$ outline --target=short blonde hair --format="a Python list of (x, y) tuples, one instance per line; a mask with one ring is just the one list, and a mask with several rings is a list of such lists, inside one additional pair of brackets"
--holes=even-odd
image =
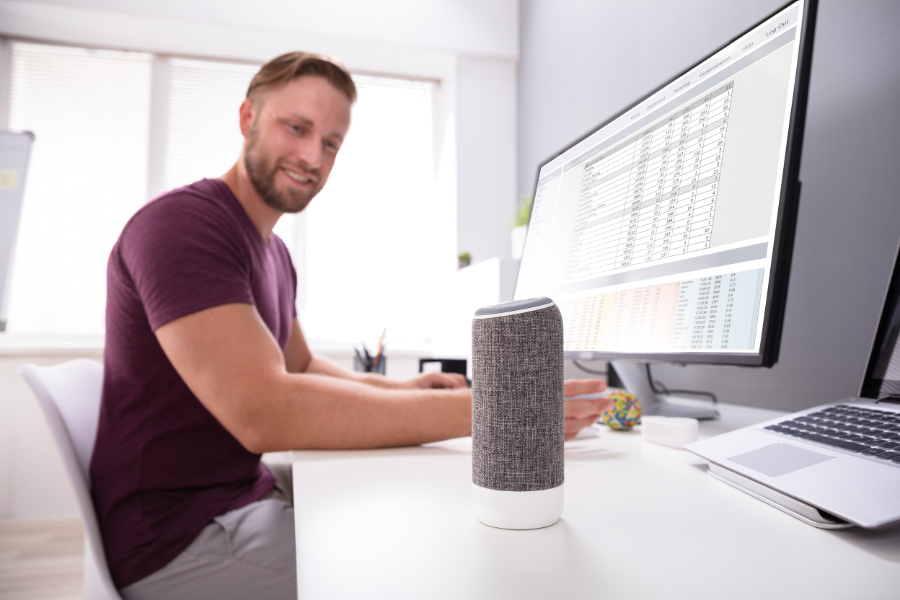
[(301, 76), (318, 76), (324, 78), (347, 97), (351, 103), (355, 102), (357, 95), (356, 87), (348, 71), (337, 59), (325, 55), (302, 52), (292, 52), (274, 58), (261, 67), (248, 86), (247, 99), (260, 88), (283, 85)]

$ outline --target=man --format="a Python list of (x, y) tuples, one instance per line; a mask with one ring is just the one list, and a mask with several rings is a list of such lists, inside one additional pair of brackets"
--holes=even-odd
[[(431, 373), (405, 381), (349, 372), (310, 352), (295, 314), (296, 275), (283, 242), (271, 232), (282, 214), (302, 211), (325, 184), (349, 127), (356, 88), (344, 67), (323, 56), (293, 52), (270, 61), (254, 76), (238, 115), (245, 142), (238, 161), (221, 179), (207, 179), (163, 195), (144, 206), (126, 225), (109, 260), (104, 387), (98, 436), (91, 466), (92, 489), (112, 575), (126, 599), (233, 598), (291, 598), (296, 595), (291, 471), (261, 464), (262, 452), (304, 448), (368, 448), (418, 444), (471, 434), (471, 396), (461, 376)], [(602, 401), (567, 402), (567, 437), (595, 421), (606, 405)], [(567, 395), (600, 391), (602, 382), (569, 382)]]

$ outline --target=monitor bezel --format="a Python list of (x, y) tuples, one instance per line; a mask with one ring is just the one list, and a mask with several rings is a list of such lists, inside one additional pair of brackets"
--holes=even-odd
[[(799, 40), (799, 50), (794, 91), (786, 145), (785, 158), (772, 258), (772, 264), (759, 352), (745, 353), (686, 352), (682, 353), (626, 353), (592, 350), (565, 350), (565, 358), (583, 360), (629, 361), (770, 367), (777, 362), (786, 301), (800, 191), (799, 172), (806, 113), (815, 24), (818, 0), (805, 0)], [(540, 164), (533, 188), (535, 196), (543, 167), (641, 103), (768, 20), (802, 0), (793, 0), (783, 5), (692, 65), (641, 97)], [(521, 269), (520, 263), (516, 286)]]

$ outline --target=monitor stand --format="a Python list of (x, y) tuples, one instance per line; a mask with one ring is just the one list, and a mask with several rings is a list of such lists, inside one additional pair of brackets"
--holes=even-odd
[(714, 419), (719, 417), (718, 409), (712, 407), (708, 408), (680, 405), (661, 400), (653, 390), (647, 375), (645, 364), (640, 362), (632, 362), (614, 361), (612, 365), (627, 391), (633, 393), (642, 404), (642, 415), (650, 415), (672, 417), (687, 417), (702, 420)]

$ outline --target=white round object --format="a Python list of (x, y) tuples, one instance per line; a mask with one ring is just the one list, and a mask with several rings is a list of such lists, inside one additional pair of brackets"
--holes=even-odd
[(681, 448), (698, 439), (698, 420), (692, 418), (655, 416), (642, 416), (641, 421), (642, 440), (677, 448)]
[(562, 513), (564, 501), (563, 485), (546, 490), (534, 491), (502, 491), (489, 489), (473, 484), (472, 489), (473, 506), (476, 517), (480, 522), (493, 527), (505, 529), (535, 529), (550, 526), (558, 521)]

